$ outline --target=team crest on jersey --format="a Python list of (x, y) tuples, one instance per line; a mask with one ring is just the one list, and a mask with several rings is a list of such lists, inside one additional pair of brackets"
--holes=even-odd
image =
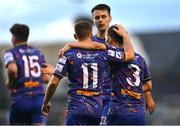
[(77, 58), (82, 58), (82, 54), (81, 53), (77, 53)]

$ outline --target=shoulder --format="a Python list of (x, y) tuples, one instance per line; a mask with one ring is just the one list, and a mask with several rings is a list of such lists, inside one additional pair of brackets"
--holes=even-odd
[(145, 63), (145, 61), (144, 57), (139, 54), (135, 52), (135, 59), (144, 61)]
[(144, 57), (139, 54), (135, 53), (135, 59), (134, 59), (136, 63), (137, 61), (139, 65), (143, 68), (145, 68), (147, 66), (146, 62), (147, 61), (143, 58)]
[(3, 53), (4, 57), (9, 56), (13, 56), (14, 51), (18, 49), (12, 48), (11, 49), (5, 50)]
[(39, 49), (35, 47), (29, 45), (28, 48), (32, 50), (32, 52), (36, 53), (40, 55), (44, 55), (42, 51)]
[(6, 50), (4, 53), (3, 57), (5, 66), (7, 67), (8, 65), (9, 64), (15, 61), (15, 59), (14, 55), (13, 50)]
[(65, 53), (66, 56), (74, 54), (80, 53), (84, 52), (82, 51), (86, 49), (74, 48), (72, 49), (71, 49), (66, 52)]
[(3, 53), (5, 60), (6, 58), (7, 57), (13, 57), (13, 51), (9, 50), (7, 50)]

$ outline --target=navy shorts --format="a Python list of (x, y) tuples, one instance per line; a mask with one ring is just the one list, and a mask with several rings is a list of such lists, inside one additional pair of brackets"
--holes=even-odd
[(108, 115), (107, 120), (107, 125), (145, 125), (145, 115), (143, 114), (138, 114), (136, 115)]
[(66, 125), (99, 125), (100, 123), (101, 118), (100, 117), (96, 117), (85, 115), (80, 115), (76, 114), (68, 113), (66, 117)]
[(16, 102), (12, 104), (10, 112), (10, 122), (11, 126), (13, 124), (17, 125), (20, 124), (26, 125), (35, 124), (47, 124), (47, 117), (43, 115), (42, 116), (41, 109), (44, 97), (44, 95), (32, 95), (30, 96), (26, 96), (22, 97), (16, 101)]

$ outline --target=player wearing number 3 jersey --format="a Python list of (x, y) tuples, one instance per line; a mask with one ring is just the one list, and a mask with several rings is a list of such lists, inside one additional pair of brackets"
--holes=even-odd
[(12, 34), (12, 40), (14, 47), (14, 48), (9, 50), (5, 52), (4, 57), (5, 66), (6, 66), (8, 74), (8, 78), (7, 87), (10, 89), (11, 93), (11, 98), (12, 102), (10, 114), (10, 124), (23, 125), (38, 124), (46, 124), (47, 122), (47, 117), (44, 117), (41, 113), (41, 107), (43, 102), (44, 94), (44, 89), (42, 83), (44, 82), (48, 83), (48, 76), (46, 75), (42, 75), (41, 72), (41, 67), (42, 65), (45, 61), (43, 54), (37, 49), (33, 47), (27, 45), (27, 41), (29, 33), (29, 27), (23, 24), (15, 24), (11, 27), (10, 31)]
[(112, 90), (110, 106), (107, 119), (107, 124), (110, 125), (145, 125), (145, 113), (144, 100), (143, 95), (144, 91), (147, 91), (151, 89), (151, 77), (146, 65), (145, 61), (139, 54), (135, 54), (135, 59), (131, 62), (120, 64), (112, 64), (111, 66), (112, 80)]
[[(45, 114), (49, 112), (48, 108), (48, 104), (61, 78), (67, 74), (69, 82), (68, 103), (66, 121), (66, 125), (99, 125), (101, 117), (103, 104), (102, 97), (101, 92), (102, 94), (102, 85), (111, 85), (109, 77), (109, 69), (108, 62), (123, 62), (125, 53), (127, 50), (133, 53), (132, 48), (118, 49), (111, 46), (105, 46), (104, 44), (104, 48), (107, 48), (107, 51), (99, 51), (101, 50), (93, 51), (85, 49), (73, 49), (66, 52), (64, 56), (60, 58), (56, 66), (55, 71), (48, 85), (42, 110)], [(92, 43), (91, 37), (92, 33), (92, 26), (89, 22), (85, 21), (81, 21), (75, 24), (75, 38), (77, 38), (79, 43)]]

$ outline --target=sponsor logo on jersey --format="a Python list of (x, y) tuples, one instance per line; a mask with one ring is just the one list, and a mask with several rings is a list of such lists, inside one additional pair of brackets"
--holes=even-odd
[(67, 58), (64, 56), (60, 58), (58, 62), (64, 64), (66, 63)]
[(82, 54), (81, 53), (77, 53), (77, 58), (82, 58)]
[(122, 57), (123, 53), (121, 52), (116, 52), (116, 58), (121, 59), (122, 59)]
[(56, 71), (57, 69), (60, 73), (62, 71), (63, 67), (63, 65), (59, 64), (56, 65)]
[(111, 50), (108, 50), (108, 55), (112, 56), (113, 58), (115, 55), (115, 51)]

